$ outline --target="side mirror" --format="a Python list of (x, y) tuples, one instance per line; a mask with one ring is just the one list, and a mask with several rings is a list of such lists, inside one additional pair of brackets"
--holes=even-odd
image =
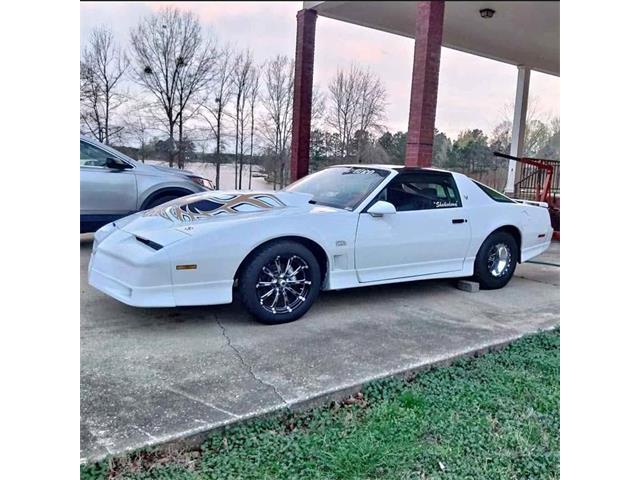
[(105, 164), (106, 167), (110, 169), (117, 170), (124, 170), (130, 167), (126, 163), (120, 162), (113, 158), (107, 158)]
[(379, 200), (370, 207), (367, 212), (373, 217), (380, 217), (386, 214), (396, 214), (396, 209), (394, 205), (390, 203), (385, 201)]

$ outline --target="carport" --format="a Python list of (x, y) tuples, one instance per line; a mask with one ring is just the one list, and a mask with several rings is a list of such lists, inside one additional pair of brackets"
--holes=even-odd
[[(285, 409), (301, 409), (346, 397), (373, 380), (445, 364), (460, 356), (475, 355), (506, 344), (522, 336), (559, 326), (559, 245), (555, 242), (547, 254), (520, 266), (507, 289), (468, 293), (455, 288), (450, 280), (416, 282), (323, 293), (314, 309), (298, 322), (270, 327), (255, 323), (236, 302), (229, 305), (159, 309), (129, 307), (87, 286), (87, 270), (92, 248), (90, 238), (81, 239), (80, 286), (81, 308), (81, 459), (89, 462), (147, 446), (198, 444), (213, 430)], [(305, 2), (298, 18), (291, 176), (298, 179), (308, 172), (313, 59), (317, 14), (416, 38), (406, 164), (430, 166), (441, 45), (519, 65), (513, 153), (519, 156), (522, 145), (530, 69), (559, 75), (558, 4), (529, 2), (432, 2)], [(482, 18), (478, 9), (495, 9), (493, 18)]]
[[(297, 16), (297, 28), (291, 163), (292, 181), (305, 176), (309, 170), (310, 129), (316, 22), (318, 15), (409, 37), (415, 39), (414, 55), (405, 164), (411, 166), (431, 166), (437, 99), (441, 47), (443, 46), (511, 64), (518, 67), (517, 83), (510, 155), (522, 158), (531, 69), (559, 77), (560, 66), (559, 17), (559, 2), (513, 1), (499, 2), (437, 1), (305, 1)], [(506, 193), (513, 193), (517, 174), (517, 162), (512, 159), (509, 163)]]

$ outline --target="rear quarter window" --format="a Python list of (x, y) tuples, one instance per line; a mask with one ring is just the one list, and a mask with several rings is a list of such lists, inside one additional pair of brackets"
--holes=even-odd
[(472, 181), (488, 196), (492, 199), (497, 202), (504, 203), (517, 203), (505, 195), (493, 189), (474, 180)]

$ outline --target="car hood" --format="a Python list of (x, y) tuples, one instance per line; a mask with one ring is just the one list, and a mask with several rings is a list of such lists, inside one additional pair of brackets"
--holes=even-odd
[(149, 167), (162, 172), (165, 173), (170, 173), (178, 175), (193, 175), (193, 172), (186, 170), (185, 170), (169, 167), (158, 165), (148, 165)]
[(313, 207), (309, 202), (313, 196), (309, 194), (282, 191), (274, 192), (240, 191), (211, 191), (186, 196), (122, 219), (116, 222), (116, 226), (131, 234), (155, 241), (158, 237), (159, 231), (180, 233), (178, 236), (171, 234), (171, 239), (177, 239), (184, 234), (191, 234), (195, 225), (260, 217), (267, 215), (282, 215), (305, 208), (309, 209)]

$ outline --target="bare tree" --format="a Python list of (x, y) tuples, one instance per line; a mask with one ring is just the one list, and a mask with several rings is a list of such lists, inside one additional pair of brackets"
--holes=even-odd
[[(208, 39), (204, 45), (200, 56), (193, 62), (187, 63), (180, 69), (180, 73), (178, 77), (178, 103), (179, 107), (178, 122), (178, 168), (184, 168), (185, 132), (185, 125), (187, 121), (195, 116), (199, 113), (199, 109), (207, 102), (209, 94), (209, 86), (212, 78), (215, 73), (214, 67), (217, 56), (217, 50)], [(183, 60), (179, 58), (178, 61)]]
[(359, 96), (357, 92), (359, 69), (353, 64), (348, 72), (340, 68), (330, 82), (328, 87), (329, 95), (329, 108), (326, 120), (327, 124), (338, 134), (339, 141), (340, 157), (347, 157), (349, 154), (349, 149), (355, 131), (358, 111), (357, 104)]
[(80, 114), (81, 124), (80, 129), (82, 133), (91, 135), (103, 143), (105, 131), (103, 123), (102, 104), (102, 96), (98, 81), (97, 76), (93, 70), (81, 61), (80, 70), (80, 93), (81, 105)]
[(152, 116), (149, 110), (149, 106), (143, 103), (135, 103), (128, 111), (125, 115), (124, 122), (125, 131), (128, 135), (138, 146), (138, 159), (144, 163), (147, 153), (152, 131), (155, 129), (152, 126)]
[(275, 157), (277, 166), (274, 172), (274, 191), (279, 181), (281, 189), (286, 183), (286, 159), (291, 137), (292, 120), (294, 63), (290, 58), (283, 56), (277, 56), (264, 64), (263, 70), (265, 77), (265, 89), (262, 99), (265, 114), (261, 123), (261, 133), (267, 145), (267, 151), (271, 151)]
[(311, 130), (317, 129), (321, 127), (324, 120), (325, 113), (326, 109), (326, 96), (324, 92), (320, 89), (319, 85), (314, 85), (312, 93), (312, 101), (311, 124)]
[(252, 176), (253, 172), (254, 137), (255, 129), (255, 118), (256, 108), (260, 92), (260, 71), (256, 66), (252, 66), (249, 78), (249, 83), (247, 91), (249, 102), (250, 128), (250, 142), (249, 165), (249, 173), (248, 188), (251, 189)]
[(383, 128), (382, 122), (384, 121), (386, 108), (386, 91), (380, 79), (373, 74), (368, 69), (360, 72), (357, 87), (358, 96), (357, 107), (358, 118), (357, 123), (357, 128), (360, 133), (358, 136), (357, 153), (357, 157), (358, 163), (362, 163), (366, 146), (365, 139), (372, 133), (380, 133)]
[[(210, 40), (203, 38), (199, 20), (190, 12), (181, 12), (175, 8), (165, 8), (158, 13), (144, 18), (131, 32), (131, 45), (135, 66), (133, 73), (133, 80), (150, 92), (163, 114), (165, 126), (172, 145), (176, 145), (175, 140), (175, 127), (178, 126), (178, 166), (182, 169), (184, 165), (183, 150), (184, 123), (198, 110), (191, 105), (196, 96), (204, 91), (211, 78), (213, 64), (215, 60), (215, 51)], [(173, 166), (175, 153), (170, 154), (170, 166)]]
[(242, 189), (243, 158), (244, 150), (245, 126), (245, 111), (250, 73), (253, 62), (252, 53), (248, 50), (236, 56), (232, 78), (233, 89), (235, 97), (235, 112), (234, 116), (235, 128), (235, 189)]
[[(552, 132), (553, 119), (548, 112), (543, 112), (539, 110), (539, 97), (534, 97), (529, 100), (525, 123), (525, 136), (523, 146), (523, 156), (535, 156), (546, 144)], [(503, 110), (503, 119), (494, 129), (492, 133), (492, 142), (496, 145), (498, 150), (507, 151), (510, 149), (513, 120), (514, 102), (509, 102), (504, 105)]]
[(326, 122), (338, 135), (340, 146), (341, 156), (348, 157), (352, 155), (353, 151), (354, 139), (356, 142), (356, 154), (358, 162), (362, 161), (365, 148), (365, 139), (371, 135), (370, 130), (380, 131), (385, 116), (386, 102), (386, 91), (380, 79), (375, 76), (371, 71), (353, 64), (348, 71), (339, 69), (329, 84), (329, 108), (327, 113)]
[(119, 89), (120, 82), (129, 66), (129, 59), (115, 43), (111, 30), (105, 27), (98, 27), (92, 31), (87, 47), (83, 50), (80, 67), (81, 83), (81, 129), (90, 134), (100, 141), (109, 144), (111, 136), (122, 129), (122, 127), (112, 127), (112, 116), (114, 111), (126, 101), (126, 97)]
[(220, 171), (222, 139), (222, 121), (225, 114), (225, 109), (231, 97), (231, 75), (233, 71), (233, 52), (228, 45), (219, 50), (216, 61), (212, 86), (214, 103), (206, 102), (202, 105), (203, 109), (201, 116), (209, 126), (216, 143), (215, 158), (216, 163), (215, 186), (216, 190), (220, 188)]

